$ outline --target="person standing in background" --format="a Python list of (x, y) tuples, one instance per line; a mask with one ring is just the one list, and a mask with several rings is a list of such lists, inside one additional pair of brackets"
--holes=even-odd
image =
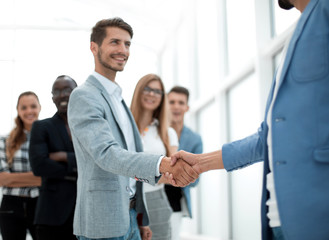
[(28, 153), (32, 123), (38, 119), (41, 107), (37, 96), (33, 91), (24, 92), (19, 95), (16, 109), (18, 114), (15, 120), (16, 125), (7, 138), (3, 137), (0, 138), (0, 184), (3, 188), (2, 190), (3, 196), (0, 209), (0, 229), (3, 240), (26, 240), (27, 229), (32, 238), (36, 240), (35, 227), (33, 224), (36, 204), (39, 194), (39, 187), (41, 184), (41, 178), (34, 176), (31, 170)]
[(77, 87), (76, 82), (69, 76), (63, 75), (58, 77), (53, 84), (52, 89), (52, 99), (58, 110), (53, 117), (39, 121), (35, 121), (32, 127), (29, 154), (30, 152), (30, 162), (34, 175), (42, 177), (42, 184), (36, 210), (35, 220), (36, 228), (36, 232), (38, 240), (75, 240), (76, 238), (73, 234), (73, 220), (76, 197), (76, 189), (77, 171), (76, 160), (72, 141), (67, 119), (67, 108), (72, 90)]
[[(169, 127), (169, 117), (167, 97), (165, 93), (164, 85), (160, 77), (154, 74), (147, 74), (139, 80), (136, 86), (132, 100), (131, 106), (131, 110), (142, 138), (143, 148), (145, 153), (161, 154), (165, 156), (170, 156), (178, 150), (178, 140), (175, 130)], [(150, 222), (150, 227), (152, 231), (152, 240), (171, 240), (171, 232), (170, 219), (172, 212), (169, 202), (165, 193), (163, 179), (160, 179), (158, 183), (154, 186), (144, 183), (144, 188), (145, 196)]]
[[(188, 103), (189, 97), (189, 92), (187, 88), (180, 86), (175, 86), (169, 91), (168, 96), (169, 105), (171, 113), (171, 127), (175, 129), (176, 132), (179, 139), (179, 150), (184, 150), (193, 153), (198, 154), (202, 153), (203, 149), (203, 144), (200, 135), (192, 131), (191, 129), (184, 125), (184, 118), (185, 114), (189, 109)], [(190, 187), (194, 187), (198, 184), (199, 180), (198, 178), (194, 183), (182, 188), (170, 185), (166, 185), (165, 188), (168, 199), (174, 212), (173, 213), (171, 219), (172, 236), (172, 240), (179, 240), (180, 231), (181, 227), (182, 217), (186, 216), (192, 218), (192, 211), (190, 191)]]

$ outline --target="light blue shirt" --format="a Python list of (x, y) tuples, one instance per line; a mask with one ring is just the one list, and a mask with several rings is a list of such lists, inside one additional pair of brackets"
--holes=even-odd
[[(100, 74), (94, 71), (92, 75), (101, 83), (109, 94), (109, 95), (111, 99), (115, 104), (114, 106), (114, 110), (117, 114), (119, 118), (119, 124), (123, 132), (124, 137), (127, 144), (128, 151), (136, 151), (136, 149), (133, 132), (132, 125), (129, 119), (127, 112), (124, 107), (122, 103), (123, 100), (122, 95), (122, 91), (121, 87), (111, 80), (110, 80), (106, 78)], [(136, 190), (136, 180), (131, 178), (130, 179), (130, 185), (129, 183), (130, 191), (130, 197), (134, 197)]]
[[(132, 126), (127, 113), (123, 105), (122, 90), (120, 86), (111, 80), (94, 71), (92, 75), (101, 83), (109, 94), (111, 100), (115, 103), (114, 110), (117, 114), (119, 118), (119, 124), (123, 132), (124, 137), (127, 144), (128, 151), (136, 151), (136, 149), (133, 132)], [(136, 190), (136, 180), (131, 178), (130, 178), (130, 197), (134, 197)], [(163, 157), (160, 157), (157, 165), (156, 174), (157, 178), (160, 175), (159, 169), (161, 161)]]

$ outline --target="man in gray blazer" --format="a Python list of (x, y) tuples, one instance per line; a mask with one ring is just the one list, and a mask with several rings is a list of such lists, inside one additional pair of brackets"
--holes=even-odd
[(68, 112), (68, 118), (75, 150), (78, 168), (77, 199), (74, 220), (74, 233), (80, 240), (99, 239), (142, 239), (151, 239), (152, 234), (148, 226), (148, 218), (143, 198), (142, 181), (155, 185), (162, 173), (172, 173), (173, 178), (166, 178), (177, 186), (184, 186), (195, 180), (199, 176), (189, 165), (182, 161), (176, 167), (170, 167), (170, 158), (161, 156), (142, 153), (136, 153), (143, 151), (139, 133), (133, 118), (121, 95), (121, 89), (115, 81), (116, 73), (123, 70), (129, 56), (129, 50), (133, 33), (131, 26), (119, 18), (100, 20), (92, 30), (90, 48), (94, 56), (95, 64), (95, 70), (88, 78), (84, 84), (74, 90), (70, 97)]

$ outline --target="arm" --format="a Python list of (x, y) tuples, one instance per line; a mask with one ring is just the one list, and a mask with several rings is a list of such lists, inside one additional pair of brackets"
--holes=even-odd
[(238, 141), (223, 145), (223, 149), (213, 152), (201, 154), (194, 154), (182, 151), (177, 153), (172, 156), (172, 165), (179, 159), (183, 159), (193, 166), (196, 172), (201, 173), (211, 170), (220, 169), (225, 169), (229, 171), (235, 170), (252, 164), (258, 162), (263, 161), (264, 157), (264, 144), (267, 144), (264, 140), (264, 133), (262, 127), (257, 131), (259, 132), (250, 136)]
[(40, 186), (41, 184), (41, 178), (39, 177), (34, 176), (32, 172), (17, 173), (1, 172), (0, 175), (0, 186), (9, 187), (23, 187)]
[(172, 156), (172, 165), (178, 164), (177, 163), (177, 159), (182, 159), (191, 165), (195, 171), (199, 174), (209, 171), (209, 170), (222, 169), (224, 168), (224, 166), (222, 158), (222, 152), (223, 151), (219, 150), (213, 152), (201, 154), (194, 154), (183, 151), (178, 152)]
[[(33, 172), (36, 176), (58, 178), (63, 178), (68, 175), (72, 175), (74, 169), (70, 169), (67, 160), (70, 153), (63, 152), (49, 153), (49, 144), (50, 140), (48, 139), (54, 136), (50, 136), (48, 128), (53, 126), (49, 126), (46, 122), (42, 121), (35, 121), (32, 126), (29, 153), (29, 159)], [(74, 159), (75, 162), (75, 156)]]
[[(120, 175), (126, 176), (137, 179), (145, 179), (153, 186), (156, 182), (156, 175), (157, 167), (160, 155), (148, 154), (141, 152), (138, 153), (126, 150), (122, 147), (124, 143), (121, 132), (117, 125), (115, 118), (111, 110), (111, 101), (96, 93), (94, 89), (84, 89), (80, 88), (72, 92), (69, 103), (68, 114), (68, 118), (74, 144), (76, 154), (81, 161), (87, 161), (85, 159), (87, 156), (89, 161), (92, 161), (105, 171)], [(167, 169), (173, 170), (174, 168), (170, 166), (170, 158), (162, 158), (160, 172), (168, 172), (163, 170)], [(188, 166), (183, 169), (184, 171), (178, 176), (184, 178), (179, 181), (182, 184), (191, 178), (186, 176), (186, 170)], [(179, 173), (178, 167), (174, 173)], [(191, 167), (188, 172), (194, 172)], [(166, 161), (166, 167), (162, 164)]]
[(140, 233), (141, 235), (141, 239), (144, 240), (151, 240), (152, 238), (152, 232), (149, 226), (139, 226)]

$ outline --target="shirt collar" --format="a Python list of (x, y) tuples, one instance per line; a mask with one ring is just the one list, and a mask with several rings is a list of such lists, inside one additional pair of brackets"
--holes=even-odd
[(159, 124), (159, 123), (158, 119), (154, 118), (150, 125), (152, 126), (156, 126), (156, 128)]
[(120, 101), (122, 100), (122, 90), (120, 86), (116, 83), (100, 74), (95, 71), (92, 74), (103, 86), (109, 94), (110, 96), (114, 96), (115, 97)]

